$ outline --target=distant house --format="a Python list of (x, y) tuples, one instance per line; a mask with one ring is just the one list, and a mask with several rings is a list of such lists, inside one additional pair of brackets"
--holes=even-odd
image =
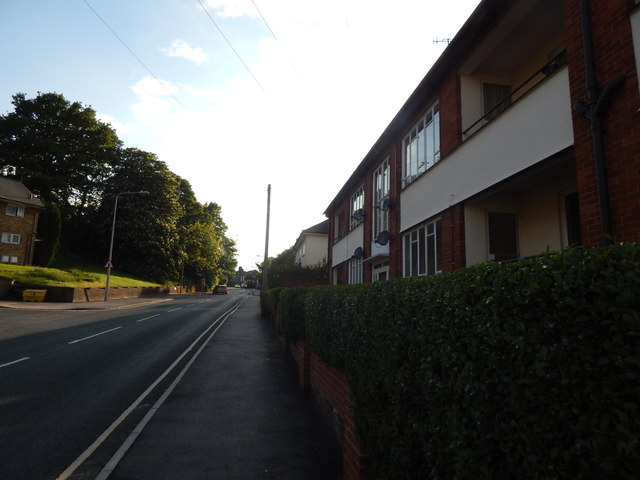
[(19, 181), (9, 178), (0, 176), (0, 262), (22, 265), (28, 265), (32, 264), (39, 214), (44, 207), (43, 203), (37, 198)]
[(295, 264), (304, 267), (314, 266), (326, 262), (327, 256), (329, 225), (329, 219), (302, 231), (294, 246), (295, 258)]

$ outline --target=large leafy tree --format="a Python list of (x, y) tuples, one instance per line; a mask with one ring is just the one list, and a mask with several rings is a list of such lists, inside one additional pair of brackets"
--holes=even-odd
[(185, 283), (196, 286), (202, 289), (208, 289), (215, 280), (215, 273), (222, 255), (222, 246), (211, 214), (197, 201), (190, 185), (186, 180), (181, 179), (178, 190), (179, 200), (182, 210), (182, 216), (179, 223), (180, 245), (183, 253)]
[[(132, 148), (121, 150), (118, 163), (114, 168), (112, 177), (106, 182), (103, 201), (99, 211), (98, 231), (103, 240), (95, 243), (103, 245), (104, 257), (106, 261), (116, 196), (118, 198), (113, 258), (115, 267), (159, 282), (175, 281), (179, 277), (180, 261), (180, 246), (178, 225), (182, 212), (178, 197), (180, 180), (168, 167), (153, 154)], [(146, 194), (128, 194), (123, 192), (141, 192), (150, 192)]]
[(63, 95), (55, 93), (38, 93), (37, 97), (28, 99), (24, 93), (13, 94), (14, 111), (0, 117), (0, 170), (11, 166), (16, 168), (16, 175), (36, 194), (47, 203), (59, 206), (63, 223), (68, 223), (91, 213), (99, 204), (105, 181), (109, 178), (121, 143), (113, 129), (108, 125), (98, 120), (94, 110), (78, 102), (69, 102)]
[(237, 265), (236, 255), (237, 251), (235, 241), (226, 235), (228, 228), (222, 217), (222, 210), (219, 204), (212, 202), (204, 205), (204, 209), (210, 214), (214, 225), (218, 240), (221, 246), (221, 257), (215, 270), (214, 274), (217, 280), (225, 280), (234, 275)]

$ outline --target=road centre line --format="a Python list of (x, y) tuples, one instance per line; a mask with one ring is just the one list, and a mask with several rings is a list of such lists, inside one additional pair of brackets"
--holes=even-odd
[(68, 342), (69, 345), (77, 343), (96, 337), (104, 334), (109, 333), (122, 328), (122, 326), (120, 326), (106, 331), (100, 332), (90, 336)]
[(195, 303), (191, 303), (193, 304), (189, 304), (184, 307), (185, 308), (187, 308), (195, 305)]
[(185, 307), (179, 307), (172, 309), (168, 310), (168, 312), (173, 312), (181, 309)]
[(246, 299), (246, 297), (224, 313), (213, 322), (155, 381), (90, 445), (67, 469), (58, 476), (56, 480), (66, 480), (80, 467), (113, 432), (142, 402), (156, 387), (180, 362), (210, 330), (217, 326), (183, 369), (173, 382), (143, 419), (125, 442), (103, 469), (95, 480), (106, 479), (131, 446), (144, 427), (173, 390), (210, 340), (217, 332), (229, 316), (236, 312)]
[(157, 314), (153, 315), (137, 320), (136, 323), (142, 322), (155, 317), (159, 316), (161, 314)]
[(17, 360), (3, 364), (0, 365), (0, 368), (2, 368), (19, 363), (30, 359), (32, 357), (24, 357)]

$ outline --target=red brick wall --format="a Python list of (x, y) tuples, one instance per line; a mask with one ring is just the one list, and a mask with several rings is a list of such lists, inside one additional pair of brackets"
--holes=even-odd
[(7, 255), (18, 256), (18, 264), (25, 265), (28, 260), (28, 255), (33, 233), (35, 229), (34, 226), (38, 211), (33, 208), (25, 207), (25, 213), (24, 217), (18, 217), (6, 215), (7, 202), (0, 202), (0, 233), (6, 233), (19, 234), (21, 237), (19, 245), (9, 244), (0, 242), (0, 255)]
[[(593, 49), (597, 81), (600, 92), (612, 79), (621, 74), (626, 75), (626, 81), (613, 95), (601, 118), (604, 131), (605, 162), (608, 180), (612, 233), (618, 241), (636, 241), (640, 239), (640, 124), (638, 84), (628, 11), (634, 3), (627, 0), (590, 0), (589, 4), (593, 39)], [(587, 246), (600, 245), (603, 241), (596, 176), (594, 151), (590, 120), (574, 111), (573, 116), (577, 177), (582, 223), (583, 244)], [(580, 19), (580, 2), (573, 0), (564, 0), (566, 43), (569, 66), (571, 101), (573, 106), (578, 101), (589, 103)]]
[(464, 209), (463, 204), (453, 206), (441, 214), (441, 267), (444, 273), (451, 272), (466, 266), (465, 250)]
[(461, 104), (461, 98), (459, 77), (455, 68), (448, 76), (441, 86), (439, 99), (440, 105), (440, 127), (441, 149), (441, 158), (443, 158), (455, 149), (461, 142), (462, 135)]
[(400, 140), (391, 147), (389, 160), (391, 177), (390, 188), (390, 197), (391, 203), (389, 221), (389, 231), (393, 234), (389, 244), (389, 251), (390, 255), (389, 262), (389, 278), (395, 278), (402, 277), (402, 239), (399, 234), (400, 228), (400, 214), (401, 208), (400, 195), (402, 176), (402, 149), (401, 140)]

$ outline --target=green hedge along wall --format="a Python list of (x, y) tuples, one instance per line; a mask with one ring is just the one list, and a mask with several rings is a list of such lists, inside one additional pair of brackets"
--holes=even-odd
[(289, 295), (281, 294), (280, 311), (299, 312), (299, 296), (305, 296), (304, 323), (288, 314), (285, 325), (296, 324), (294, 337), (305, 336), (315, 352), (329, 364), (345, 369), (352, 392), (359, 435), (379, 474), (392, 479), (540, 479), (637, 479), (640, 466), (640, 245), (634, 244), (550, 254), (510, 264), (482, 264), (445, 275), (387, 281), (363, 285), (316, 287), (294, 295), (295, 308), (284, 307)]

